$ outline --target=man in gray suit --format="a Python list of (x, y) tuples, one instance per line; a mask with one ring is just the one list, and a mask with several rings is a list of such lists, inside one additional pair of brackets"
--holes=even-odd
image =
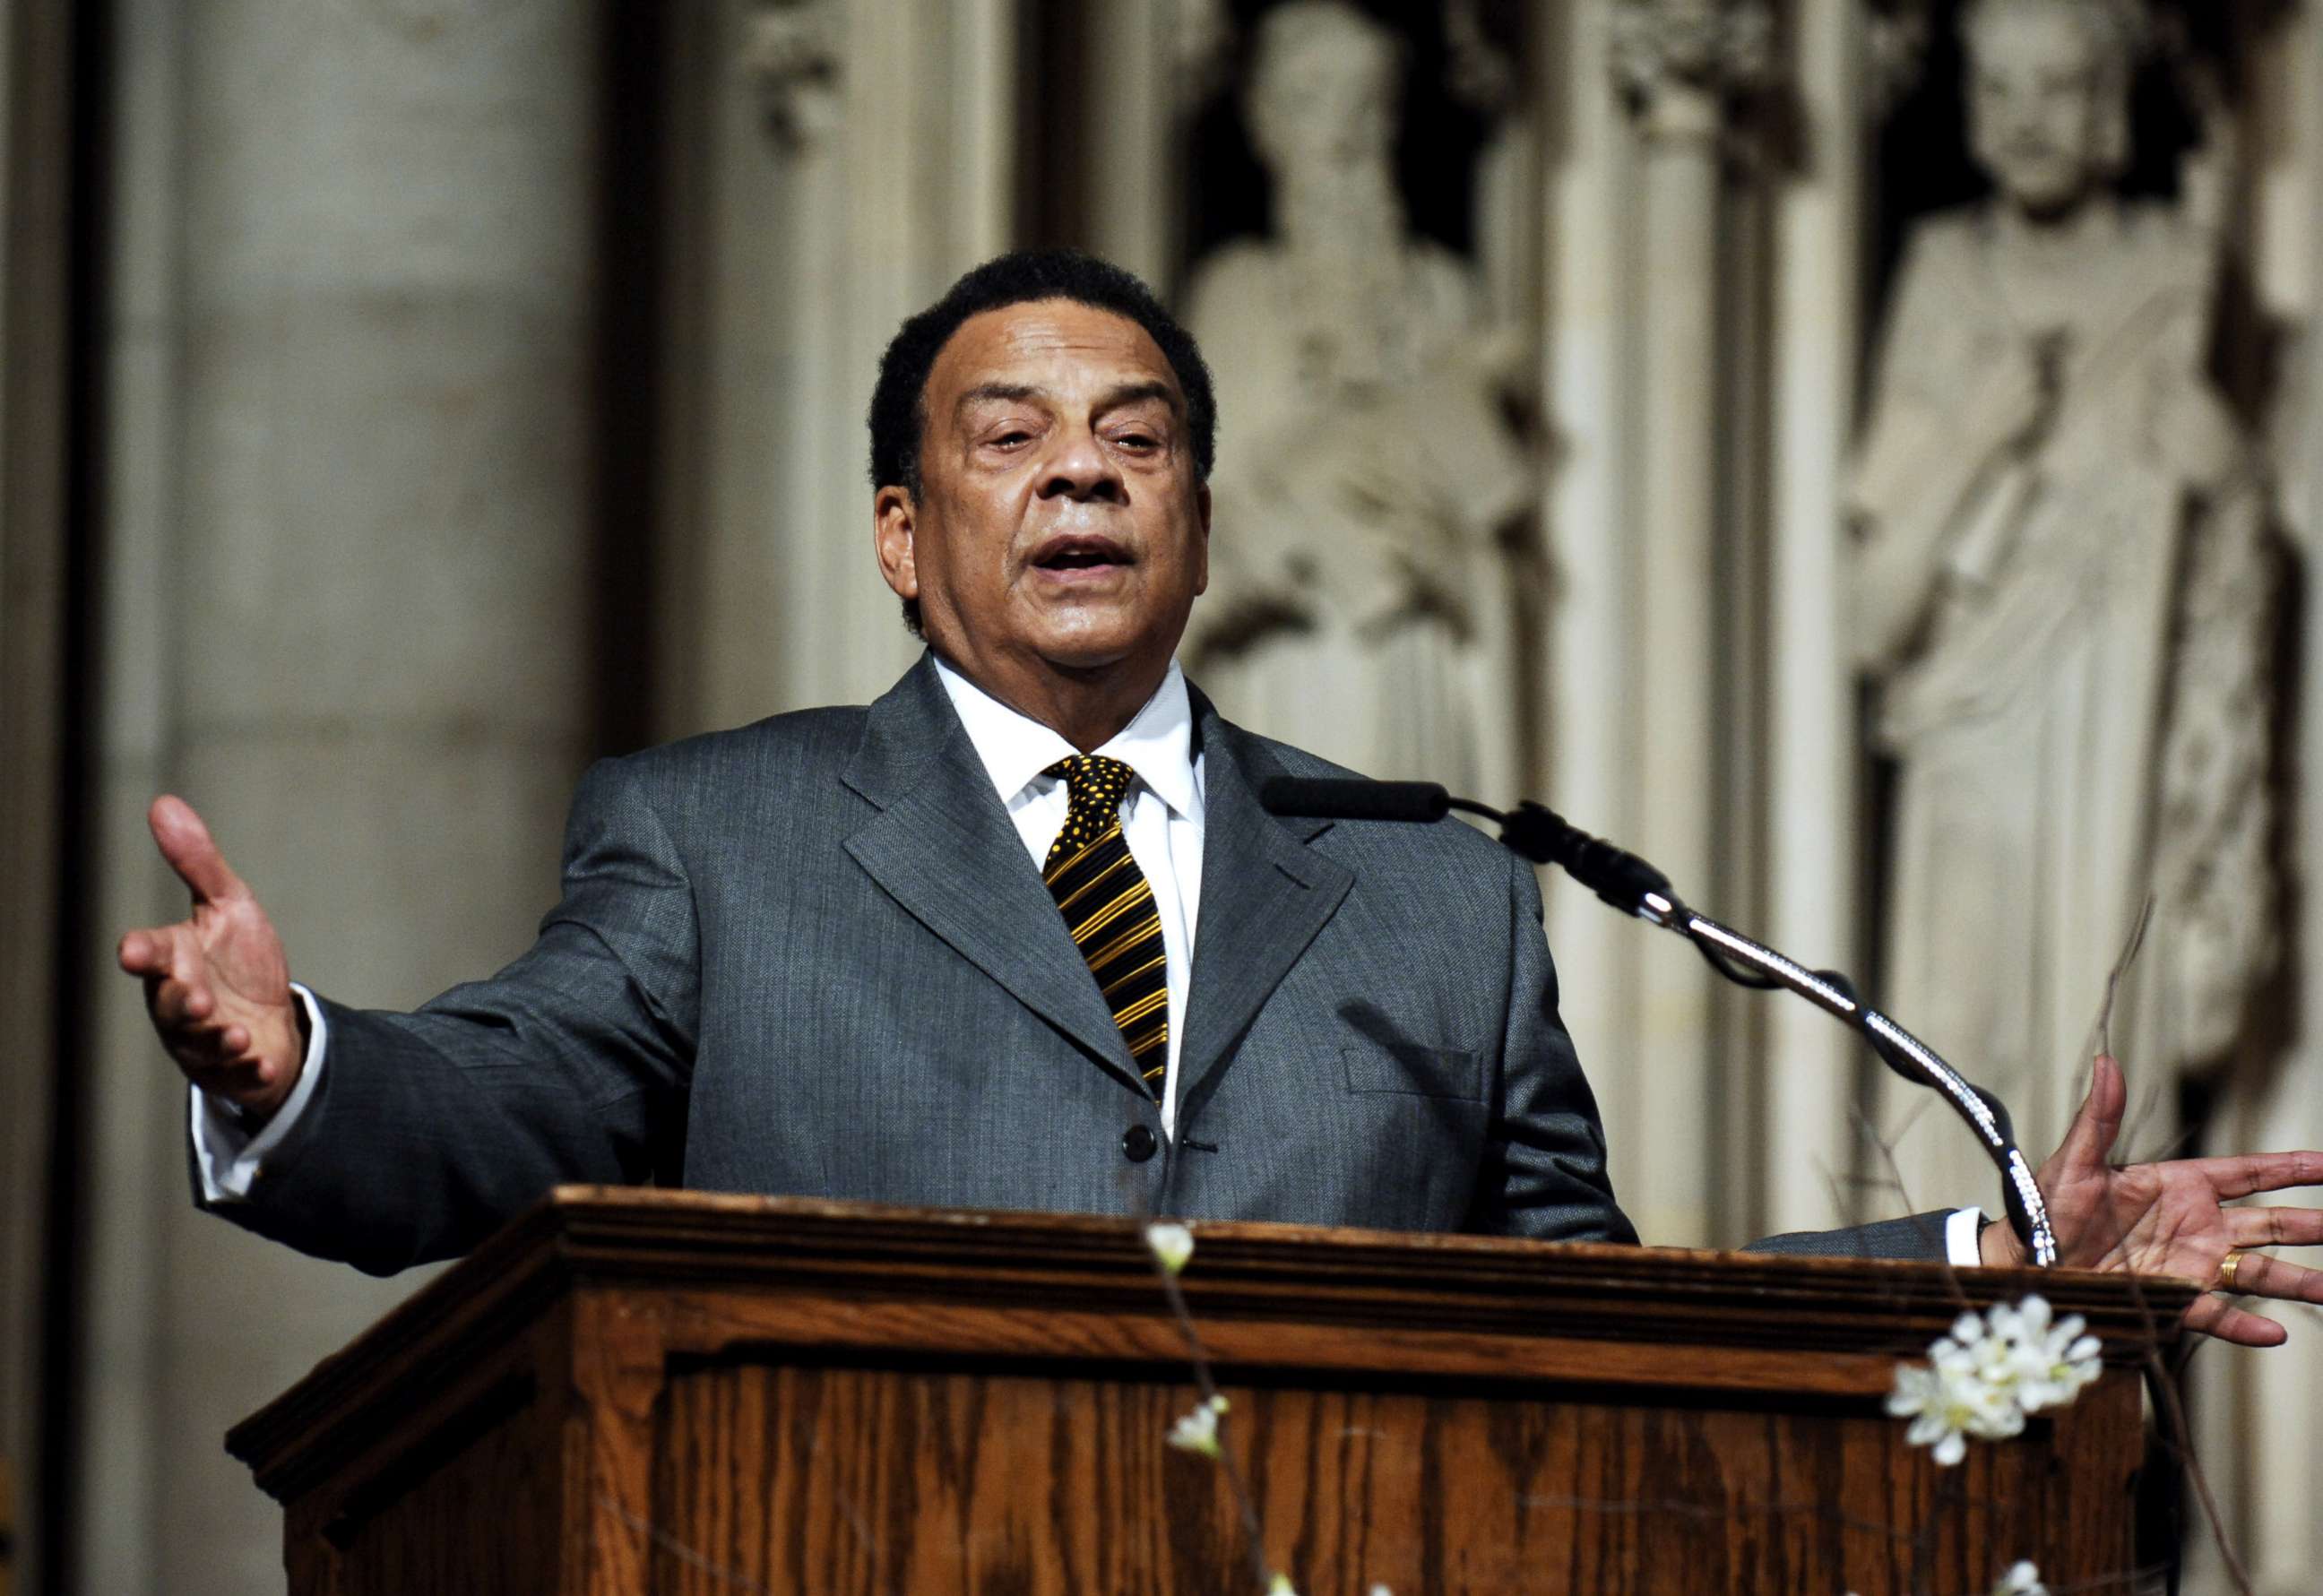
[[(582, 783), (566, 837), (564, 897), (515, 964), (406, 1014), (354, 1012), (294, 987), (280, 939), (188, 805), (156, 800), (155, 838), (195, 895), (189, 920), (124, 937), (120, 962), (145, 983), (157, 1029), (194, 1086), (195, 1177), (204, 1202), (253, 1230), (377, 1272), (462, 1252), (557, 1181), (643, 1182), (931, 1205), (1171, 1214), (1626, 1242), (1636, 1237), (1611, 1196), (1594, 1104), (1561, 1024), (1532, 870), (1467, 827), (1282, 821), (1255, 798), (1268, 775), (1339, 773), (1225, 721), (1176, 670), (1172, 655), (1206, 581), (1213, 421), (1208, 376), (1192, 343), (1134, 278), (1080, 255), (1029, 252), (988, 262), (898, 332), (872, 410), (875, 552), (930, 653), (876, 705), (798, 713), (598, 765)], [(2107, 1061), (2073, 1133), (2043, 1173), (2070, 1256), (2210, 1278), (2237, 1244), (2323, 1239), (2309, 1210), (2221, 1210), (2218, 1198), (2314, 1179), (2306, 1154), (2107, 1169), (2122, 1084)], [(1947, 1228), (1976, 1256), (1976, 1227), (1937, 1216), (1789, 1243), (1807, 1250), (1944, 1256)], [(2240, 1289), (2323, 1301), (2314, 1272), (2236, 1252)], [(2241, 1340), (2279, 1340), (2279, 1327), (2213, 1298), (2198, 1322)], [(1987, 1261), (2010, 1261), (2005, 1226), (1985, 1230)]]

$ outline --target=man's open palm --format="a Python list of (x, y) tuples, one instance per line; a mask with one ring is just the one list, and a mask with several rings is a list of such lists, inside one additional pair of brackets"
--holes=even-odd
[(197, 1087), (255, 1115), (271, 1114), (286, 1099), (297, 1079), (304, 1049), (282, 942), (252, 893), (228, 866), (200, 817), (183, 801), (166, 794), (154, 800), (147, 817), (162, 856), (192, 893), (191, 913), (179, 923), (127, 932), (117, 949), (121, 968), (142, 979), (153, 1024), (171, 1056)]
[[(2064, 1266), (2179, 1277), (2214, 1289), (2221, 1285), (2221, 1265), (2230, 1252), (2275, 1245), (2323, 1243), (2323, 1211), (2294, 1206), (2224, 1206), (2238, 1198), (2323, 1183), (2323, 1153), (2302, 1151), (2224, 1156), (2118, 1166), (2108, 1161), (2128, 1101), (2126, 1082), (2116, 1060), (2100, 1056), (2093, 1067), (2089, 1094), (2058, 1150), (2038, 1171)], [(2241, 1258), (2235, 1271), (2234, 1293), (2293, 1302), (2323, 1303), (2323, 1272), (2257, 1252)], [(2280, 1344), (2286, 1335), (2281, 1324), (2236, 1306), (2231, 1295), (2215, 1291), (2198, 1299), (2185, 1319), (2189, 1327), (2253, 1347)], [(1982, 1245), (1987, 1263), (2015, 1265), (2025, 1261), (2023, 1249), (2005, 1225), (1987, 1230)]]

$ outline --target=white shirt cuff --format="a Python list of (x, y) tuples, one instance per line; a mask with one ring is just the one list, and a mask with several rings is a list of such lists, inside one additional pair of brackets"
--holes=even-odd
[(1954, 1211), (1948, 1216), (1945, 1226), (1945, 1245), (1949, 1262), (1955, 1267), (1981, 1267), (1979, 1239), (1984, 1216), (1980, 1208), (1970, 1207)]
[(234, 1109), (189, 1085), (191, 1137), (205, 1204), (245, 1200), (265, 1159), (289, 1134), (311, 1099), (323, 1068), (326, 1041), (326, 1022), (311, 991), (293, 981), (290, 987), (304, 1006), (309, 1027), (308, 1043), (293, 1091), (268, 1123), (254, 1134), (245, 1128)]

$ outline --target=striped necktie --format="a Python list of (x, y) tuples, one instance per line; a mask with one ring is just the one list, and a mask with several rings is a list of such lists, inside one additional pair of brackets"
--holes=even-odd
[(1158, 1101), (1166, 1088), (1168, 1011), (1164, 940), (1150, 884), (1130, 854), (1122, 829), (1120, 808), (1134, 774), (1126, 764), (1102, 756), (1074, 755), (1049, 767), (1042, 774), (1064, 779), (1068, 791), (1068, 817), (1047, 857), (1042, 874), (1076, 945), (1094, 976), (1146, 1086)]

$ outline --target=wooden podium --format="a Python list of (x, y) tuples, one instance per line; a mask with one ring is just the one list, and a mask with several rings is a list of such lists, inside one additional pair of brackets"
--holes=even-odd
[[(1090, 1217), (926, 1211), (630, 1189), (562, 1188), (228, 1435), (228, 1447), (287, 1508), (286, 1559), (294, 1596), (491, 1592), (1219, 1592), (1253, 1589), (1249, 1539), (1217, 1463), (1165, 1447), (1163, 1435), (1197, 1398), (1184, 1339), (1133, 1225)], [(1258, 1501), (1267, 1567), (1289, 1571), (1301, 1592), (1674, 1591), (1981, 1591), (2015, 1559), (2034, 1558), (2052, 1587), (2129, 1591), (2144, 1347), (2172, 1339), (2190, 1287), (2075, 1273), (1951, 1273), (1946, 1268), (1246, 1225), (1203, 1225), (1182, 1287), (1230, 1407), (1224, 1434)], [(1897, 1359), (1919, 1354), (1960, 1310), (2038, 1289), (2104, 1337), (2107, 1371), (2070, 1408), (1941, 1471), (1881, 1409)]]

